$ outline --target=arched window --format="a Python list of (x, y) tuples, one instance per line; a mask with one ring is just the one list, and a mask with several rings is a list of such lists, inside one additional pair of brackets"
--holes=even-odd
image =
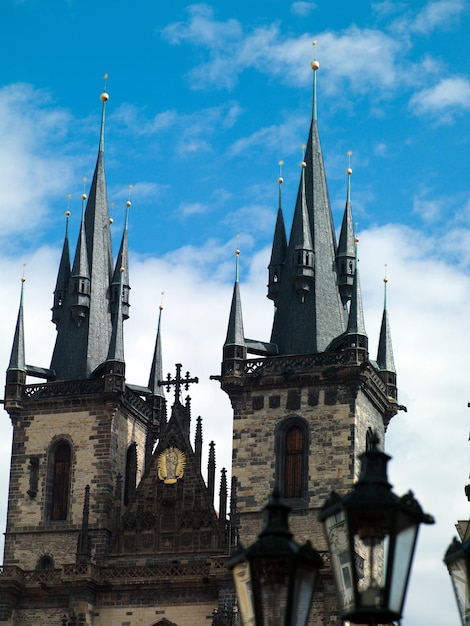
[(48, 556), (44, 556), (39, 559), (37, 567), (38, 570), (50, 570), (54, 568), (54, 564), (52, 558)]
[(55, 521), (67, 520), (69, 504), (71, 457), (71, 446), (65, 441), (60, 441), (53, 451), (52, 474), (52, 482), (50, 516), (50, 520)]
[(293, 505), (304, 505), (308, 492), (308, 461), (309, 433), (306, 421), (298, 417), (292, 417), (281, 423), (276, 431), (276, 457), (277, 481), (283, 498), (290, 500)]
[(137, 446), (134, 442), (127, 450), (126, 459), (124, 493), (124, 505), (127, 507), (136, 489), (137, 469)]

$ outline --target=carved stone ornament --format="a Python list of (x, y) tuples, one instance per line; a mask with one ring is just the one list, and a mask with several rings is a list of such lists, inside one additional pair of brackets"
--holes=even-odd
[(158, 459), (158, 478), (166, 484), (175, 484), (177, 480), (183, 477), (185, 464), (186, 462), (185, 455), (182, 451), (172, 446), (170, 446), (161, 453)]

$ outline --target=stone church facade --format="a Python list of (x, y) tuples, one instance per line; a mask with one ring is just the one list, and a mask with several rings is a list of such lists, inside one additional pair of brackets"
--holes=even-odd
[[(6, 381), (5, 406), (14, 425), (5, 551), (0, 580), (0, 622), (14, 626), (40, 624), (103, 626), (235, 626), (239, 623), (234, 589), (225, 562), (240, 539), (247, 546), (261, 529), (260, 513), (275, 485), (292, 510), (290, 524), (297, 542), (310, 539), (325, 558), (324, 574), (313, 608), (311, 624), (339, 624), (330, 568), (317, 513), (331, 490), (345, 494), (357, 479), (358, 459), (372, 430), (383, 441), (388, 422), (399, 409), (388, 314), (384, 308), (377, 360), (370, 358), (364, 320), (350, 197), (350, 169), (348, 175), (346, 206), (338, 243), (334, 231), (316, 115), (316, 62), (312, 62), (314, 82), (312, 116), (291, 230), (286, 237), (279, 178), (279, 205), (268, 272), (268, 295), (276, 309), (269, 343), (244, 337), (238, 265), (220, 374), (214, 376), (230, 398), (234, 410), (232, 472), (230, 491), (223, 469), (218, 503), (214, 505), (215, 463), (214, 445), (210, 446), (207, 482), (201, 474), (202, 424), (198, 418), (191, 442), (191, 403), (182, 393), (196, 381), (177, 364), (175, 377), (163, 380), (160, 329), (158, 325), (148, 383), (139, 387), (126, 381), (122, 325), (129, 315), (129, 286), (127, 220), (116, 262), (111, 251), (104, 162), (104, 121), (108, 94), (102, 94), (102, 118), (98, 157), (88, 199), (84, 194), (81, 227), (72, 261), (67, 229), (53, 297), (52, 318), (58, 333), (49, 368), (26, 365), (22, 294)], [(167, 408), (165, 389), (174, 391), (173, 404)]]

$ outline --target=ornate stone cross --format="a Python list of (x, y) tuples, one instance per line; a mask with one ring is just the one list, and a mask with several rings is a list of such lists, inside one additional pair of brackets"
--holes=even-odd
[(194, 383), (198, 383), (198, 377), (190, 378), (189, 372), (186, 372), (185, 378), (181, 377), (181, 371), (182, 365), (177, 363), (176, 366), (176, 374), (175, 379), (171, 380), (171, 376), (168, 372), (167, 380), (163, 381), (158, 381), (158, 385), (166, 386), (168, 393), (171, 385), (175, 385), (175, 401), (179, 401), (182, 386), (187, 391), (189, 388), (189, 384)]

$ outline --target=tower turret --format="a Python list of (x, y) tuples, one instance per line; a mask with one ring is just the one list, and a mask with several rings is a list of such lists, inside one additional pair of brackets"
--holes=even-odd
[(229, 318), (227, 333), (223, 349), (223, 360), (222, 369), (226, 375), (240, 375), (240, 364), (246, 357), (247, 351), (244, 333), (241, 302), (238, 277), (239, 269), (239, 257), (240, 251), (237, 247), (236, 252), (236, 258), (235, 279)]
[[(338, 277), (338, 283), (342, 301), (344, 305), (351, 299), (353, 285), (355, 265), (355, 243), (350, 194), (350, 182), (352, 170), (349, 166), (347, 172), (347, 196), (340, 234), (336, 258)], [(349, 157), (352, 152), (348, 152)]]
[(112, 329), (110, 308), (109, 303), (113, 266), (104, 163), (104, 136), (106, 104), (109, 98), (107, 93), (103, 92), (100, 97), (102, 103), (101, 124), (98, 155), (85, 212), (82, 206), (82, 219), (76, 253), (71, 274), (69, 291), (66, 296), (62, 315), (57, 325), (57, 336), (50, 368), (55, 371), (59, 380), (72, 380), (82, 378), (88, 378), (97, 367), (104, 363), (107, 357)]
[[(64, 241), (59, 267), (55, 290), (52, 311), (52, 321), (57, 326), (63, 314), (66, 295), (68, 291), (71, 271), (70, 262), (70, 254), (69, 247), (68, 230), (70, 211), (66, 210), (66, 225)], [(69, 195), (69, 203), (71, 197)]]
[(24, 325), (23, 304), (25, 276), (21, 277), (21, 287), (19, 307), (18, 312), (10, 359), (7, 371), (6, 382), (5, 401), (7, 409), (14, 408), (17, 403), (21, 400), (23, 387), (26, 381), (25, 345), (24, 332)]
[[(333, 339), (344, 333), (346, 326), (346, 314), (337, 285), (336, 260), (336, 241), (330, 205), (317, 122), (316, 107), (316, 76), (319, 65), (315, 59), (311, 65), (313, 72), (313, 94), (312, 117), (297, 198), (292, 228), (283, 272), (283, 276), (307, 278), (309, 289), (305, 290), (300, 286), (303, 299), (298, 295), (299, 281), (283, 280), (280, 286), (270, 342), (277, 344), (280, 355), (317, 353), (324, 351)], [(311, 250), (304, 249), (300, 259), (304, 263), (298, 264), (299, 236), (308, 221), (309, 226), (310, 245), (305, 232), (304, 245), (311, 246)], [(307, 251), (309, 255), (309, 263), (307, 265)], [(313, 253), (314, 262), (310, 257)]]
[[(283, 271), (287, 247), (287, 242), (285, 226), (282, 208), (282, 185), (284, 181), (281, 168), (278, 179), (279, 191), (278, 211), (277, 215), (270, 261), (268, 268), (269, 275), (268, 282), (268, 292), (267, 297), (273, 301), (276, 307), (281, 282), (283, 277)], [(282, 169), (283, 160), (278, 163)]]
[(379, 374), (386, 385), (387, 389), (387, 393), (389, 397), (395, 400), (397, 399), (397, 383), (396, 372), (393, 353), (392, 342), (389, 318), (387, 308), (387, 286), (388, 280), (385, 275), (384, 280), (384, 305), (380, 332), (377, 357), (377, 363), (379, 370)]
[[(129, 300), (130, 291), (129, 276), (128, 247), (128, 224), (129, 210), (131, 203), (130, 198), (126, 202), (125, 224), (119, 251), (117, 257), (111, 285), (111, 310), (114, 315), (118, 305), (117, 298), (122, 286), (121, 304), (122, 312), (122, 316), (124, 320), (129, 319), (129, 309), (130, 305)], [(133, 188), (131, 184), (130, 189)]]

